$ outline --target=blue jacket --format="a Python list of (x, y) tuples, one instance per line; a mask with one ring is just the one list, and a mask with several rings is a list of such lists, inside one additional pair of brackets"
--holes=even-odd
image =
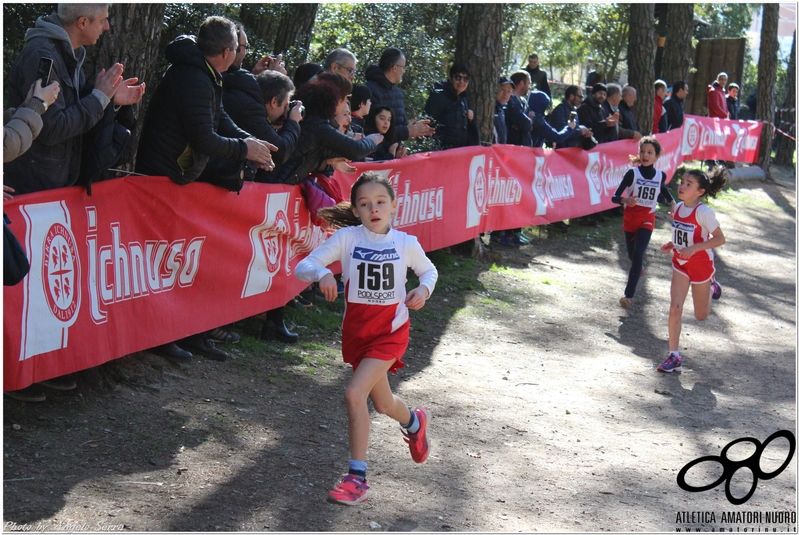
[(511, 95), (510, 99), (507, 105), (505, 113), (508, 134), (507, 139), (508, 144), (530, 147), (532, 146), (532, 137), (531, 133), (533, 127), (532, 122), (526, 112), (526, 106), (517, 95)]
[[(556, 106), (547, 118), (549, 124), (555, 129), (559, 131), (566, 127), (567, 127), (569, 117), (572, 111), (577, 111), (565, 101), (563, 101), (558, 105)], [(557, 148), (577, 147), (580, 146), (580, 139), (572, 137), (562, 142), (559, 142)]]

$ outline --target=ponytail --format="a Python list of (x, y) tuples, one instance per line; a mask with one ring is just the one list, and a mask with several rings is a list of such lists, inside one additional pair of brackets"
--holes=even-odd
[(344, 227), (361, 225), (361, 220), (353, 213), (352, 204), (348, 201), (344, 201), (331, 207), (321, 209), (317, 212), (317, 216), (327, 222), (334, 231)]
[(684, 172), (683, 177), (687, 174), (692, 176), (698, 181), (698, 187), (705, 191), (705, 196), (715, 197), (726, 185), (729, 179), (729, 171), (724, 166), (717, 166), (707, 173), (704, 172), (700, 169), (692, 169)]

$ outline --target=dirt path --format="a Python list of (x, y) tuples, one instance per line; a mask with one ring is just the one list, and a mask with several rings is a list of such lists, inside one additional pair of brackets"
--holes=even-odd
[[(341, 395), (349, 373), (338, 357), (337, 337), (318, 310), (291, 312), (304, 342), (298, 347), (261, 344), (248, 335), (234, 350), (236, 361), (219, 363), (200, 359), (182, 368), (145, 353), (122, 359), (106, 374), (115, 380), (104, 387), (97, 372), (83, 372), (78, 391), (54, 396), (39, 406), (4, 400), (4, 529), (172, 531), (669, 531), (687, 527), (796, 529), (796, 459), (776, 478), (759, 482), (753, 497), (741, 507), (728, 503), (723, 484), (704, 493), (686, 493), (676, 485), (677, 472), (693, 458), (718, 454), (729, 441), (750, 435), (762, 442), (778, 429), (796, 432), (796, 188), (754, 182), (741, 185), (713, 205), (729, 242), (717, 253), (717, 270), (725, 292), (705, 323), (685, 319), (682, 343), (686, 357), (683, 374), (659, 374), (653, 368), (665, 358), (670, 264), (655, 248), (670, 238), (665, 219), (660, 218), (645, 262), (646, 272), (631, 310), (618, 308), (628, 264), (622, 248), (619, 218), (594, 227), (574, 227), (564, 236), (539, 232), (531, 245), (507, 253), (498, 268), (437, 252), (433, 261), (458, 267), (441, 280), (429, 307), (413, 317), (413, 334), (406, 366), (391, 384), (409, 404), (427, 404), (431, 410), (432, 451), (426, 465), (413, 464), (395, 424), (375, 413), (369, 455), (370, 501), (353, 509), (327, 504), (323, 497), (347, 467), (346, 416)], [(787, 440), (779, 439), (766, 449), (760, 467), (772, 471), (788, 456)], [(717, 468), (692, 470), (689, 482), (698, 486), (721, 476)], [(744, 469), (733, 478), (732, 493), (740, 498), (752, 485)], [(736, 461), (751, 455), (755, 447), (744, 443), (729, 452)], [(765, 513), (791, 511), (788, 522), (766, 523)], [(238, 330), (252, 336), (259, 323), (254, 319), (240, 323)], [(749, 512), (750, 516), (723, 523), (722, 512)]]

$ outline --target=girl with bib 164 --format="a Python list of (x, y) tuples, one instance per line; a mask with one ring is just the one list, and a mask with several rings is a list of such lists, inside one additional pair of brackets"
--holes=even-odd
[(678, 196), (681, 201), (673, 210), (672, 240), (661, 247), (661, 251), (672, 254), (672, 267), (671, 300), (668, 323), (669, 343), (669, 356), (656, 370), (664, 372), (682, 372), (682, 359), (679, 349), (683, 308), (689, 289), (692, 293), (695, 317), (702, 322), (710, 313), (711, 299), (720, 299), (721, 287), (715, 279), (715, 269), (713, 248), (723, 245), (726, 241), (713, 210), (699, 200), (708, 195), (713, 197), (727, 184), (726, 169), (718, 167), (712, 172), (707, 174), (700, 170), (689, 170), (684, 173), (678, 189)]
[(661, 153), (661, 146), (654, 136), (640, 138), (638, 156), (630, 159), (633, 167), (626, 172), (612, 199), (616, 203), (624, 206), (623, 228), (628, 255), (631, 265), (624, 294), (619, 301), (621, 307), (627, 309), (631, 306), (639, 279), (644, 272), (643, 259), (654, 229), (655, 221), (655, 211), (658, 203), (669, 204), (673, 210), (676, 203), (666, 185), (666, 174), (653, 167)]
[[(414, 461), (423, 464), (430, 452), (427, 438), (428, 408), (423, 406), (410, 411), (404, 401), (392, 393), (387, 376), (403, 366), (402, 357), (408, 346), (410, 329), (409, 310), (420, 310), (434, 289), (438, 273), (414, 237), (392, 228), (391, 223), (397, 204), (395, 192), (389, 181), (377, 173), (367, 171), (358, 178), (351, 190), (351, 202), (320, 210), (318, 215), (339, 229), (297, 266), (295, 273), (299, 279), (310, 282), (318, 281), (320, 290), (328, 301), (334, 301), (337, 295), (336, 281), (327, 266), (340, 260), (345, 284), (346, 307), (342, 328), (342, 352), (344, 361), (352, 365), (353, 373), (344, 394), (348, 415), (350, 454), (349, 472), (327, 498), (332, 503), (354, 505), (367, 499), (366, 453), (370, 429), (370, 416), (366, 398), (371, 398), (376, 412), (386, 415), (400, 423)], [(419, 277), (419, 286), (407, 292), (405, 288), (408, 267)]]

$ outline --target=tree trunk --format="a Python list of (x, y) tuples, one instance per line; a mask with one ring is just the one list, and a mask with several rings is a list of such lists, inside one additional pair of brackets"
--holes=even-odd
[(757, 104), (757, 120), (764, 122), (760, 145), (758, 164), (770, 179), (769, 167), (771, 158), (772, 137), (774, 133), (773, 128), (769, 123), (774, 122), (774, 112), (776, 105), (776, 72), (778, 59), (779, 45), (778, 40), (779, 4), (764, 3), (761, 31), (760, 55), (758, 63)]
[(677, 81), (686, 81), (688, 76), (692, 53), (693, 13), (693, 3), (683, 4), (669, 4), (666, 27), (666, 40), (662, 68), (662, 78), (670, 85)]
[[(796, 121), (795, 109), (796, 105), (796, 90), (795, 86), (796, 82), (796, 33), (794, 30), (793, 41), (787, 74), (786, 85), (786, 95), (781, 107), (780, 116), (785, 118), (778, 123), (780, 129), (795, 137), (796, 133), (795, 125)], [(775, 157), (775, 163), (783, 165), (791, 165), (796, 147), (796, 143), (785, 135), (777, 133), (778, 137), (777, 153)]]
[(308, 55), (312, 30), (314, 25), (319, 4), (293, 4), (284, 11), (275, 41), (274, 54), (282, 53), (287, 65), (297, 66), (305, 62)]
[[(129, 4), (112, 4), (109, 10), (109, 22), (112, 29), (102, 35), (96, 46), (88, 48), (84, 69), (88, 80), (93, 82), (99, 69), (106, 69), (117, 62), (124, 65), (123, 78), (136, 77), (148, 86), (143, 101), (136, 106), (136, 114), (140, 123), (153, 88), (151, 84), (158, 58), (158, 49), (165, 12), (165, 4), (149, 4), (131, 3)], [(130, 161), (121, 167), (132, 171), (134, 162)], [(138, 142), (138, 136), (131, 141), (134, 155)]]
[(469, 89), (469, 104), (475, 115), (475, 120), (479, 127), (482, 141), (491, 142), (493, 135), (493, 118), (497, 88), (497, 81), (500, 74), (504, 58), (502, 41), (503, 21), (503, 4), (462, 4), (459, 11), (456, 36), (455, 62), (464, 62), (468, 64), (472, 74)]
[(637, 100), (633, 108), (636, 123), (639, 131), (647, 133), (651, 132), (653, 119), (654, 103), (654, 62), (656, 49), (654, 21), (654, 4), (629, 4), (629, 37), (627, 58), (629, 77), (629, 84), (637, 89)]
[[(246, 32), (254, 34), (253, 36), (261, 39), (269, 45), (274, 42), (274, 39), (278, 32), (278, 24), (282, 17), (275, 16), (275, 9), (279, 6), (259, 4), (242, 3), (240, 9), (240, 18)], [(272, 50), (267, 52), (274, 53)]]

